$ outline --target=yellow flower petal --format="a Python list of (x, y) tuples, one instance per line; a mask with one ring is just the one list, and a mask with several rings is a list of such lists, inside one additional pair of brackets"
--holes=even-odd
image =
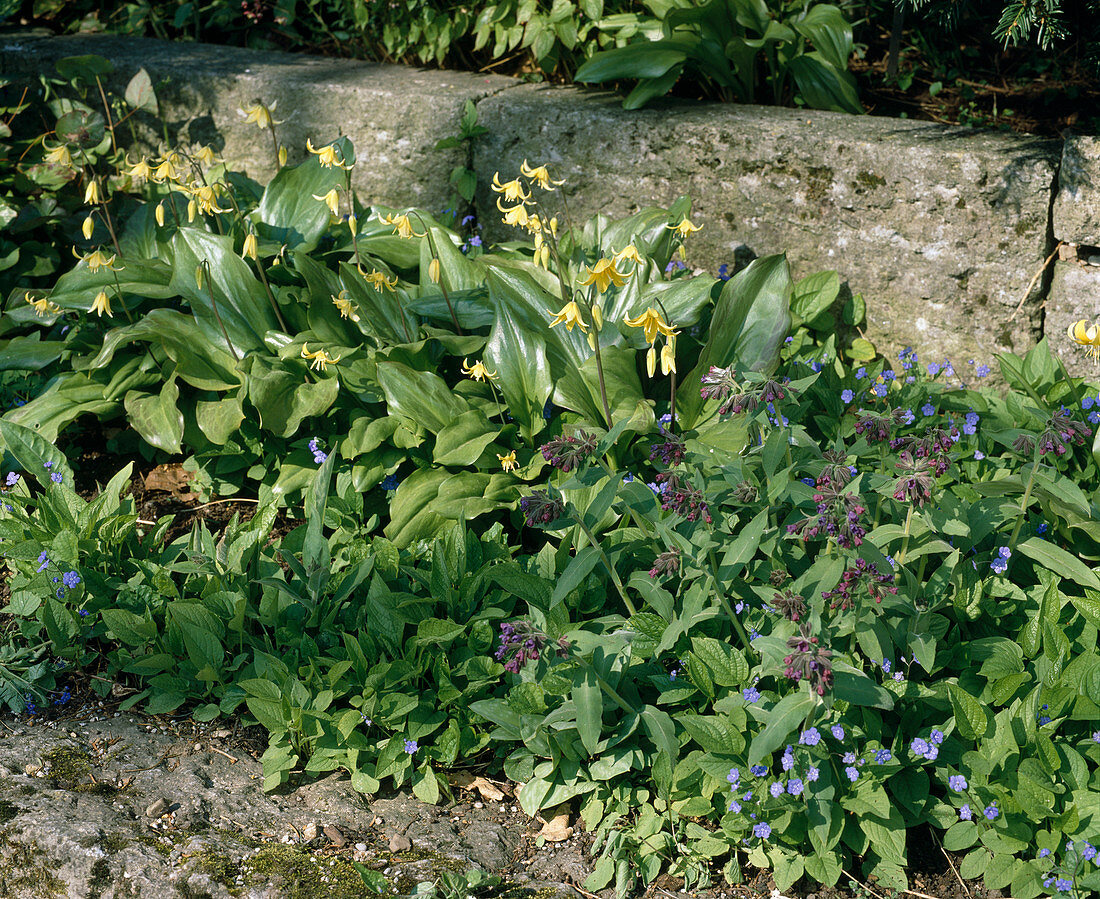
[(602, 258), (593, 266), (586, 266), (588, 274), (577, 282), (580, 286), (596, 285), (598, 292), (603, 293), (613, 284), (617, 287), (624, 286), (627, 277), (616, 269), (614, 260)]
[(575, 301), (572, 301), (567, 304), (554, 316), (550, 322), (550, 327), (564, 323), (568, 331), (572, 331), (574, 325), (578, 326), (582, 332), (587, 333), (587, 327), (584, 322), (579, 307)]

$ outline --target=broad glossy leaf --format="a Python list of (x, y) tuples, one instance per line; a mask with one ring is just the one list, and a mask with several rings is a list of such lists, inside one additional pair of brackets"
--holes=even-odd
[(864, 110), (859, 100), (853, 76), (848, 71), (835, 68), (820, 53), (812, 52), (790, 59), (788, 69), (807, 105), (813, 108), (861, 114)]
[(390, 410), (437, 434), (471, 407), (451, 390), (443, 379), (433, 372), (418, 371), (398, 362), (379, 362), (377, 366), (377, 379), (385, 393)]
[(792, 26), (811, 41), (814, 49), (831, 65), (839, 71), (847, 71), (849, 61), (853, 48), (852, 29), (839, 8), (826, 4), (814, 4), (800, 20), (796, 19), (791, 21)]
[(159, 394), (150, 394), (137, 391), (126, 393), (124, 403), (130, 425), (150, 445), (172, 454), (181, 452), (184, 418), (177, 406), (179, 392), (173, 377), (165, 383)]
[(6, 341), (0, 341), (0, 371), (38, 371), (57, 362), (65, 345), (65, 341), (42, 341), (37, 332), (29, 336), (19, 336)]
[(522, 328), (508, 305), (498, 304), (496, 317), (485, 348), (485, 360), (490, 369), (496, 373), (496, 385), (503, 396), (507, 409), (517, 423), (525, 440), (529, 441), (545, 427), (543, 410), (553, 388), (545, 341), (540, 333)]
[(155, 116), (159, 114), (159, 106), (150, 76), (144, 67), (141, 67), (128, 83), (124, 95), (126, 101), (132, 108), (146, 111)]
[(213, 401), (197, 401), (195, 410), (196, 420), (199, 428), (210, 441), (218, 445), (224, 445), (227, 441), (238, 429), (244, 418), (243, 406), (240, 398), (235, 396)]
[(675, 66), (683, 64), (692, 45), (692, 41), (647, 41), (643, 40), (620, 48), (596, 52), (575, 72), (574, 80), (578, 82), (601, 82), (623, 79), (660, 78)]
[(310, 417), (322, 415), (331, 407), (339, 392), (339, 380), (334, 377), (326, 377), (314, 382), (303, 380), (302, 375), (294, 372), (270, 368), (253, 357), (249, 359), (248, 398), (259, 413), (261, 427), (279, 436), (288, 437), (296, 433), (303, 420)]
[[(317, 156), (312, 155), (300, 165), (282, 167), (266, 188), (256, 211), (259, 235), (303, 252), (311, 250), (328, 227), (331, 215), (324, 201), (314, 198), (325, 196), (331, 190), (344, 185), (345, 171), (335, 166), (327, 168), (321, 165)], [(354, 159), (354, 152), (350, 142), (345, 136), (335, 142), (344, 159)]]
[(171, 284), (172, 274), (171, 268), (164, 262), (158, 259), (132, 259), (122, 258), (113, 263), (121, 268), (115, 272), (103, 266), (93, 273), (82, 260), (75, 268), (61, 276), (50, 293), (49, 299), (64, 309), (86, 311), (91, 305), (93, 296), (101, 290), (106, 290), (113, 300), (119, 287), (123, 293), (153, 299), (166, 299), (176, 296), (178, 292)]
[(64, 481), (68, 486), (73, 487), (73, 476), (64, 455), (38, 433), (31, 429), (7, 420), (0, 419), (0, 439), (2, 446), (16, 461), (25, 473), (35, 477), (42, 486), (49, 486), (51, 473), (61, 473)]
[(431, 508), (439, 493), (441, 485), (451, 477), (451, 473), (445, 469), (418, 469), (402, 481), (390, 502), (390, 523), (385, 527), (384, 534), (401, 550), (417, 540), (432, 537), (449, 522), (434, 512)]
[(469, 466), (475, 463), (487, 447), (498, 435), (501, 429), (499, 425), (492, 425), (483, 412), (477, 409), (470, 409), (445, 426), (437, 435), (433, 456), (435, 462), (442, 465), (461, 466)]

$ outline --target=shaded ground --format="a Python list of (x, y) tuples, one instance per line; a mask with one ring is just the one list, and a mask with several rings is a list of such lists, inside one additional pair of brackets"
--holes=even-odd
[[(544, 822), (528, 819), (516, 806), (511, 785), (461, 772), (451, 778), (453, 797), (431, 807), (402, 792), (373, 798), (359, 795), (341, 773), (265, 795), (259, 758), (266, 741), (262, 730), (219, 721), (203, 726), (184, 718), (145, 718), (90, 700), (70, 718), (0, 719), (0, 895), (14, 899), (145, 897), (223, 899), (230, 896), (323, 899), (370, 895), (353, 864), (379, 872), (390, 894), (407, 894), (447, 873), (464, 873), (475, 868), (501, 876), (502, 884), (476, 893), (488, 897), (551, 899), (558, 896), (594, 896), (581, 887), (592, 866), (590, 837), (571, 813), (572, 834), (556, 843), (539, 835)], [(993, 899), (1001, 894), (958, 880), (948, 859), (926, 831), (910, 833), (911, 895), (953, 899)], [(666, 876), (647, 895), (707, 899), (780, 899), (766, 873), (745, 883), (680, 893), (681, 882)], [(894, 899), (897, 894), (854, 882), (840, 889), (814, 887), (788, 890), (786, 896), (810, 899)]]

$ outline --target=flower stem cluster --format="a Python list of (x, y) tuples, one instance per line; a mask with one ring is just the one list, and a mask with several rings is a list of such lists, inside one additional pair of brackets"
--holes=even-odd
[(599, 440), (581, 429), (576, 436), (568, 436), (564, 435), (555, 437), (539, 448), (545, 460), (552, 466), (567, 473), (576, 469), (587, 459), (594, 454)]
[(703, 399), (715, 399), (720, 402), (719, 413), (723, 415), (755, 412), (761, 405), (774, 404), (785, 399), (791, 391), (789, 385), (770, 379), (755, 383), (740, 384), (733, 369), (713, 366), (702, 376), (700, 394)]
[(712, 523), (712, 518), (702, 492), (690, 484), (679, 472), (665, 471), (657, 474), (656, 481), (660, 490), (661, 508), (666, 511), (671, 511), (684, 517), (689, 521), (695, 521), (698, 517), (707, 523)]
[(895, 483), (893, 497), (900, 501), (910, 501), (920, 508), (931, 499), (935, 479), (931, 471), (934, 461), (928, 457), (917, 459), (907, 450), (903, 450), (895, 467), (900, 474)]
[(861, 558), (856, 558), (855, 565), (845, 570), (838, 586), (835, 589), (821, 593), (824, 600), (832, 600), (830, 608), (845, 610), (851, 608), (858, 593), (861, 584), (866, 583), (867, 592), (879, 605), (886, 594), (896, 595), (898, 589), (894, 582), (893, 572), (882, 574), (873, 565)]
[[(497, 660), (504, 663), (505, 670), (517, 674), (529, 661), (536, 661), (540, 658), (546, 644), (550, 638), (544, 633), (536, 629), (528, 620), (518, 620), (514, 622), (505, 622), (501, 624), (500, 645), (495, 654)], [(568, 654), (569, 642), (562, 636), (556, 643), (556, 653), (563, 658)]]
[(818, 637), (811, 635), (809, 622), (803, 622), (800, 627), (800, 633), (788, 639), (787, 644), (791, 652), (784, 657), (785, 675), (797, 684), (806, 679), (812, 690), (822, 697), (832, 684), (831, 651), (820, 647)]
[(798, 535), (805, 541), (821, 536), (835, 539), (839, 547), (848, 548), (861, 545), (866, 532), (862, 517), (867, 511), (858, 495), (844, 491), (842, 487), (830, 483), (818, 486), (813, 498), (817, 505), (816, 513), (788, 526), (788, 533)]
[(565, 509), (565, 504), (561, 498), (551, 496), (548, 491), (534, 490), (532, 493), (519, 499), (519, 507), (525, 518), (525, 522), (528, 526), (539, 525), (549, 525), (561, 517)]

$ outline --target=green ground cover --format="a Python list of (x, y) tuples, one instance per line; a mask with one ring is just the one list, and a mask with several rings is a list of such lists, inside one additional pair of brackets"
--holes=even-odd
[[(267, 788), (340, 770), (365, 794), (404, 784), (428, 803), (446, 794), (448, 767), (476, 765), (508, 776), (528, 814), (569, 805), (596, 838), (591, 890), (612, 886), (621, 896), (670, 872), (692, 887), (765, 867), (779, 886), (835, 882), (854, 868), (884, 888), (905, 888), (909, 832), (929, 827), (960, 860), (960, 874), (1020, 898), (1095, 893), (1100, 789), (1100, 598), (1095, 385), (1068, 375), (1046, 345), (986, 362), (881, 356), (857, 334), (867, 306), (829, 271), (796, 281), (780, 254), (717, 279), (690, 268), (690, 202), (617, 220), (570, 221), (568, 189), (540, 165), (500, 174), (493, 185), (516, 240), (486, 247), (472, 221), (367, 205), (350, 187), (348, 141), (310, 143), (311, 157), (260, 186), (201, 148), (167, 148), (155, 159), (128, 158), (114, 142), (125, 108), (93, 109), (103, 61), (64, 60), (48, 136), (13, 123), (8, 142), (22, 162), (5, 186), (10, 215), (0, 354), (13, 407), (1, 417), (0, 541), (6, 566), (0, 697), (14, 713), (37, 715), (83, 691), (132, 686), (125, 708), (255, 721), (270, 733), (263, 762)], [(126, 487), (135, 470), (181, 458), (202, 495), (255, 500), (254, 516), (168, 538), (172, 520), (141, 521)], [(69, 448), (109, 425), (119, 472), (98, 490), (77, 492)], [(1084, 324), (1065, 337), (1095, 351), (1100, 339)], [(277, 139), (278, 124), (260, 104), (247, 112)], [(128, 92), (130, 109), (151, 103), (140, 77)], [(303, 524), (275, 537), (271, 529), (287, 510)]]

